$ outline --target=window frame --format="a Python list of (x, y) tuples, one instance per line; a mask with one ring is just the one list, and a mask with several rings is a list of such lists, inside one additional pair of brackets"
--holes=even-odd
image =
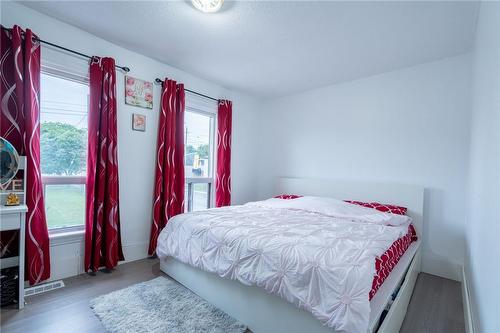
[[(48, 75), (53, 77), (83, 84), (89, 87), (89, 92), (90, 94), (89, 77), (82, 75), (63, 67), (57, 67), (42, 63), (41, 70), (41, 74)], [(42, 183), (44, 202), (45, 205), (46, 191), (46, 187), (52, 185), (83, 185), (86, 194), (86, 176), (43, 175), (42, 173)], [(85, 230), (85, 219), (83, 223), (84, 224), (71, 226), (51, 228), (49, 226), (48, 221), (46, 221), (50, 237), (68, 234), (81, 233)], [(40, 100), (40, 109), (42, 108)], [(39, 126), (43, 126), (41, 122)]]
[(185, 212), (192, 212), (194, 193), (194, 188), (193, 184), (207, 184), (208, 187), (207, 192), (207, 209), (214, 207), (215, 201), (215, 178), (217, 161), (216, 160), (216, 139), (217, 117), (217, 102), (214, 102), (213, 108), (205, 103), (197, 103), (197, 96), (186, 94), (185, 113), (189, 112), (209, 117), (210, 119), (209, 148), (210, 148), (209, 171), (210, 177), (185, 177), (185, 183), (188, 187), (188, 195), (185, 199)]

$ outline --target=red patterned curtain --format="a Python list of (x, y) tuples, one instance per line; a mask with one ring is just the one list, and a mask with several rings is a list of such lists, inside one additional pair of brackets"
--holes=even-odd
[(27, 195), (26, 199), (28, 210), (26, 217), (26, 276), (31, 285), (50, 278), (49, 238), (45, 215), (40, 165), (40, 58), (41, 50), (39, 42), (35, 41), (33, 32), (29, 29), (25, 32), (18, 26), (14, 26), (12, 30), (1, 28), (1, 52), (0, 67), (1, 75), (1, 136), (11, 142), (21, 155), (25, 155), (27, 159)]
[(217, 164), (216, 187), (216, 207), (227, 206), (231, 204), (231, 177), (230, 173), (231, 157), (231, 144), (232, 122), (232, 101), (220, 100), (218, 104), (218, 119), (217, 142)]
[(176, 81), (165, 79), (162, 86), (162, 91), (158, 130), (157, 149), (157, 159), (155, 177), (154, 199), (153, 206), (153, 221), (151, 231), (149, 248), (148, 252), (152, 256), (156, 250), (158, 235), (165, 226), (170, 218), (180, 213), (184, 212), (184, 187), (185, 183), (184, 174), (184, 126), (185, 94), (183, 84), (177, 84)]
[(115, 61), (111, 58), (102, 58), (94, 57), (90, 65), (90, 106), (88, 120), (88, 151), (86, 193), (86, 219), (85, 242), (85, 271), (96, 271), (101, 267), (114, 268), (120, 260), (124, 260), (121, 243), (119, 205), (119, 194), (117, 148), (117, 117), (116, 94), (116, 80)]

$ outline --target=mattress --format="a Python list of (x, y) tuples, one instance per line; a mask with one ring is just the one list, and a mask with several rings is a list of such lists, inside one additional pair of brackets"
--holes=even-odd
[[(238, 206), (227, 207), (179, 215), (171, 219), (159, 237), (157, 251), (158, 258), (173, 257), (179, 261), (226, 278), (236, 280), (244, 284), (257, 286), (311, 313), (324, 324), (338, 331), (353, 332), (367, 332), (370, 314), (369, 295), (373, 287), (374, 276), (380, 276), (377, 281), (384, 279), (388, 269), (398, 261), (392, 253), (399, 253), (409, 229), (409, 218), (380, 212), (331, 199), (305, 197), (295, 200), (270, 200)], [(377, 261), (382, 269), (376, 270)], [(391, 251), (392, 246), (400, 248)]]

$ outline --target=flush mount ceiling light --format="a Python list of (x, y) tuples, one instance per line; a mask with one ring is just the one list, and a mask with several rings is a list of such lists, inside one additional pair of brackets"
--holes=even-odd
[(213, 13), (219, 11), (223, 4), (224, 0), (191, 0), (192, 3), (194, 7), (203, 12), (208, 13)]

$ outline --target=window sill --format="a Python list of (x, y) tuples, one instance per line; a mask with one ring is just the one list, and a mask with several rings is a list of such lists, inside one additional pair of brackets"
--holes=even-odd
[(83, 229), (79, 230), (67, 231), (61, 231), (53, 232), (49, 231), (49, 234), (50, 246), (57, 246), (66, 244), (70, 244), (82, 242), (84, 241), (84, 238), (85, 230)]

